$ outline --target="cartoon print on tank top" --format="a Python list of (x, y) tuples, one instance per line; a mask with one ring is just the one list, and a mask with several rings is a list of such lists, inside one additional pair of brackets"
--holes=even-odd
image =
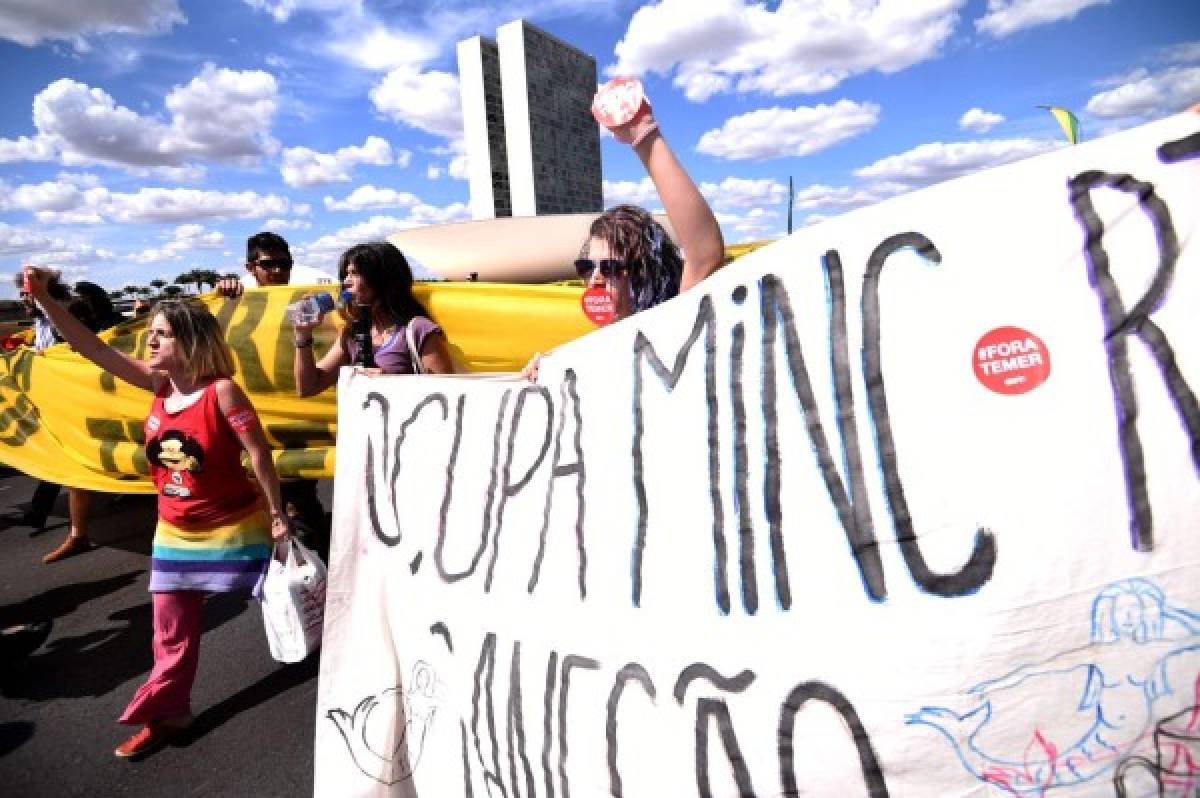
[(192, 495), (191, 474), (199, 473), (203, 468), (204, 453), (203, 448), (194, 438), (178, 430), (167, 430), (160, 436), (150, 441), (146, 448), (147, 458), (154, 464), (170, 471), (170, 479), (163, 484), (162, 491), (163, 495), (183, 498), (188, 498)]

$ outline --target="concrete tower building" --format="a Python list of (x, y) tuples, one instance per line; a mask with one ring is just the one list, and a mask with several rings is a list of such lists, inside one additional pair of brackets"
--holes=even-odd
[(520, 19), (499, 27), (495, 41), (479, 36), (459, 42), (457, 47), (472, 213), (475, 219), (600, 211), (603, 207), (599, 130), (589, 110), (597, 84), (595, 59)]

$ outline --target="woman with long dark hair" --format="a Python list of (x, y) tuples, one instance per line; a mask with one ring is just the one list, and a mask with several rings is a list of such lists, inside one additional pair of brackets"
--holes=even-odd
[(395, 245), (382, 241), (357, 245), (345, 251), (339, 260), (339, 279), (352, 300), (339, 311), (346, 323), (340, 335), (319, 361), (314, 358), (312, 330), (320, 321), (294, 324), (295, 348), (294, 371), (297, 392), (301, 397), (317, 394), (336, 383), (341, 367), (358, 361), (360, 345), (351, 331), (368, 328), (376, 368), (383, 374), (453, 373), (454, 367), (447, 340), (443, 332), (412, 292), (413, 276), (407, 260)]

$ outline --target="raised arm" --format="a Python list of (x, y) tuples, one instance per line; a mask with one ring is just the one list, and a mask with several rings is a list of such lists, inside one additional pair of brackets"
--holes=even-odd
[(611, 131), (617, 140), (631, 145), (642, 162), (655, 186), (685, 259), (680, 290), (687, 290), (717, 270), (724, 261), (724, 244), (720, 228), (710, 207), (667, 143), (637, 80), (632, 78), (614, 78), (598, 90), (592, 108), (594, 117)]
[(304, 397), (315, 395), (336, 384), (341, 367), (349, 363), (349, 357), (344, 347), (344, 335), (339, 334), (330, 350), (317, 362), (313, 352), (313, 330), (318, 322), (311, 324), (295, 324), (294, 329), (294, 378), (297, 395)]
[(685, 258), (680, 291), (689, 289), (714, 272), (722, 265), (724, 257), (724, 243), (720, 228), (710, 207), (667, 143), (660, 131), (656, 129), (647, 134), (635, 147), (635, 151), (655, 185), (660, 199), (673, 228)]
[(154, 390), (157, 374), (146, 363), (130, 357), (108, 345), (69, 312), (66, 307), (51, 297), (48, 292), (49, 274), (27, 263), (23, 269), (29, 284), (30, 292), (64, 340), (77, 352), (114, 376), (134, 386), (150, 391)]
[(228, 379), (221, 379), (216, 382), (217, 399), (222, 414), (248, 454), (251, 467), (266, 500), (271, 518), (271, 536), (276, 541), (287, 539), (288, 534), (288, 523), (284, 512), (279, 480), (271, 455), (270, 449), (256, 412), (240, 386)]

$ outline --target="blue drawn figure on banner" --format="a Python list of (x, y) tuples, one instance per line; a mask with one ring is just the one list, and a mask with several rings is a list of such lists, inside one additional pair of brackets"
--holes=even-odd
[(1162, 589), (1144, 577), (1117, 581), (1100, 590), (1091, 606), (1090, 642), (972, 686), (966, 693), (975, 704), (962, 713), (947, 707), (925, 707), (905, 718), (909, 725), (929, 725), (950, 740), (962, 765), (977, 779), (1013, 795), (1063, 795), (1109, 771), (1137, 751), (1154, 744), (1155, 720), (1178, 709), (1182, 700), (1194, 705), (1200, 680), (1200, 614), (1168, 604)]

